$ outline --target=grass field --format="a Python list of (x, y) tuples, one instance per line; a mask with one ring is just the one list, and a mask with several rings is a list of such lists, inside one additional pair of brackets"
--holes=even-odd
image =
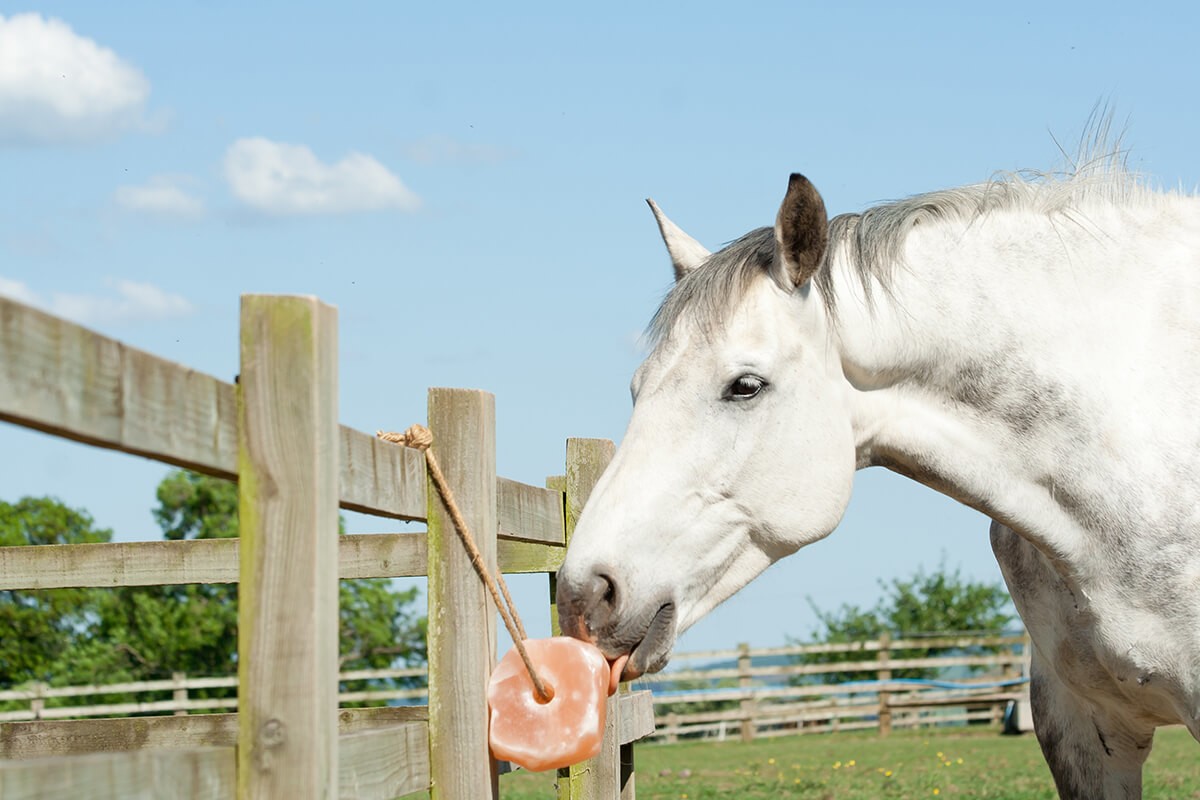
[[(998, 800), (1054, 800), (1052, 781), (1032, 734), (1018, 737), (1002, 736), (993, 729), (974, 732), (897, 732), (885, 740), (873, 734), (841, 734), (770, 739), (752, 742), (653, 744), (636, 748), (636, 787), (639, 800), (712, 800), (716, 798), (811, 798), (815, 800), (877, 800), (881, 798), (994, 798)], [(1145, 800), (1200, 800), (1200, 750), (1184, 729), (1161, 729), (1145, 772)], [(549, 800), (555, 797), (554, 774), (517, 773), (501, 777), (501, 797), (505, 800)]]

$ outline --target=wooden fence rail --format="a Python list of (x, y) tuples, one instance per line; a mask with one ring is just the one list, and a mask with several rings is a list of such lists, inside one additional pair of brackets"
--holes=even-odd
[[(144, 705), (173, 716), (58, 720), (47, 700), (81, 695), (41, 686), (5, 693), (3, 701), (27, 700), (37, 720), (0, 722), (0, 795), (9, 800), (40, 797), (387, 798), (427, 788), (435, 800), (495, 798), (499, 768), (487, 751), (486, 683), (495, 655), (495, 615), (426, 482), (424, 455), (337, 424), (336, 310), (313, 298), (247, 295), (242, 301), (240, 378), (236, 385), (188, 369), (8, 299), (0, 298), (0, 420), (96, 446), (134, 454), (239, 482), (240, 539), (0, 548), (0, 590), (239, 582), (238, 714), (185, 714), (197, 706), (188, 689), (226, 684), (177, 676), (159, 687), (172, 698)], [(611, 451), (611, 442), (568, 440), (567, 480), (551, 489), (529, 486), (495, 475), (494, 400), (482, 391), (437, 389), (429, 391), (429, 422), (444, 469), (488, 560), (506, 571), (552, 573), (561, 562), (573, 520)], [(429, 575), (429, 705), (417, 708), (338, 709), (337, 580)], [(634, 796), (628, 744), (652, 731), (653, 717), (648, 691), (612, 698), (605, 753), (592, 769), (575, 771), (560, 786), (560, 798)], [(338, 536), (337, 507), (397, 520), (426, 521), (428, 532)], [(382, 690), (367, 689), (344, 697), (382, 699)], [(130, 713), (121, 703), (104, 713)]]
[[(876, 640), (830, 644), (810, 644), (754, 649), (744, 645), (737, 649), (673, 654), (672, 663), (708, 661), (706, 666), (678, 668), (640, 678), (635, 687), (652, 689), (656, 714), (656, 737), (668, 741), (697, 736), (737, 736), (745, 741), (758, 737), (877, 728), (885, 737), (893, 728), (982, 721), (1000, 723), (1009, 703), (1028, 703), (1028, 638), (1023, 635), (955, 635), (900, 639), (884, 636)], [(896, 671), (916, 668), (934, 671), (940, 679), (921, 681), (896, 679)], [(860, 660), (823, 663), (803, 663), (806, 656), (862, 654)], [(897, 651), (909, 656), (923, 649), (925, 657), (896, 657)]]

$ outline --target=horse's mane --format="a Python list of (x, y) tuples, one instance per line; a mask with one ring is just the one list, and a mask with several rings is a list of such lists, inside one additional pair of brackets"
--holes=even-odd
[[(1055, 216), (1068, 215), (1090, 205), (1126, 205), (1151, 201), (1164, 195), (1146, 186), (1137, 174), (1127, 169), (1123, 151), (1116, 149), (1071, 167), (1068, 171), (1001, 173), (982, 183), (930, 192), (880, 204), (861, 212), (838, 215), (829, 220), (829, 245), (812, 281), (831, 315), (837, 313), (831, 259), (844, 252), (869, 301), (875, 288), (887, 291), (897, 268), (902, 265), (905, 241), (915, 226), (936, 222), (955, 222), (965, 226), (996, 212), (1021, 211)], [(666, 296), (647, 329), (647, 339), (652, 346), (669, 337), (678, 320), (686, 313), (705, 330), (716, 329), (756, 280), (769, 277), (777, 254), (773, 228), (765, 227), (751, 231), (714, 254), (680, 279)]]

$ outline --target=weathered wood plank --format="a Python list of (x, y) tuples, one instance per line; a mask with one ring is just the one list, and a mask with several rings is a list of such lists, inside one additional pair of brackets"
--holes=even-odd
[(337, 778), (338, 587), (337, 582), (338, 500), (337, 347), (336, 310), (312, 298), (246, 295), (242, 297), (239, 402), (239, 513), (241, 538), (239, 604), (239, 695), (238, 798), (274, 797), (316, 800), (332, 796)]
[(375, 437), (341, 425), (339, 432), (339, 494), (341, 506), (350, 510), (410, 520), (424, 520), (426, 511), (426, 483), (424, 455), (420, 451), (386, 442)]
[[(0, 297), (0, 419), (80, 442), (147, 457), (232, 481), (237, 475), (237, 417), (234, 385), (137, 349), (9, 299)], [(404, 519), (423, 519), (425, 504), (424, 458), (419, 452), (387, 445), (364, 433), (343, 427), (338, 430), (342, 470), (340, 481), (342, 505), (348, 509)]]
[(141, 455), (221, 477), (233, 478), (236, 462), (236, 415), (232, 385), (125, 345), (84, 328), (0, 296), (0, 418), (74, 440)]
[[(144, 747), (129, 751), (81, 754), (0, 762), (0, 796), (8, 800), (41, 800), (52, 797), (70, 797), (91, 800), (194, 800), (225, 800), (236, 791), (236, 758), (233, 743), (222, 746), (185, 746), (154, 749)], [(342, 760), (338, 767), (338, 796), (347, 800), (385, 800), (429, 788), (428, 726), (426, 721), (412, 721), (343, 733), (339, 738)], [(216, 739), (232, 738), (236, 731), (236, 720), (224, 719), (234, 715), (220, 715), (222, 724)]]
[(560, 546), (523, 542), (500, 540), (498, 544), (498, 555), (500, 570), (505, 573), (552, 573), (557, 571), (565, 556), (565, 548)]
[[(236, 744), (238, 729), (237, 713), (155, 717), (21, 722), (0, 724), (0, 760), (10, 760), (151, 749), (192, 748), (208, 746), (231, 747)], [(338, 712), (339, 733), (344, 734), (406, 722), (422, 722), (428, 719), (427, 706), (396, 706), (376, 708), (342, 709)]]
[(236, 785), (234, 748), (230, 747), (207, 747), (193, 749), (101, 754), (28, 760), (0, 763), (0, 796), (7, 800), (44, 800), (48, 798), (84, 798), (88, 800), (225, 800), (233, 795)]
[(234, 539), (0, 547), (0, 589), (41, 589), (75, 587), (108, 587), (199, 583), (234, 583), (238, 577), (238, 541)]
[[(594, 758), (559, 771), (558, 794), (560, 800), (609, 800), (620, 795), (622, 782), (619, 734), (621, 723), (621, 706), (618, 696), (608, 698), (605, 728), (601, 752)], [(565, 499), (567, 539), (568, 543), (590, 494), (616, 451), (614, 444), (607, 440), (571, 438), (567, 442), (566, 485)]]
[[(0, 547), (0, 590), (159, 585), (236, 583), (239, 579), (239, 539)], [(423, 576), (426, 570), (427, 552), (425, 533), (344, 535), (338, 538), (338, 570), (340, 579)]]
[(617, 738), (621, 745), (630, 744), (655, 733), (655, 722), (654, 707), (651, 692), (643, 690), (617, 694), (620, 710)]
[(424, 532), (415, 533), (342, 535), (338, 541), (338, 574), (341, 579), (407, 577), (425, 576), (427, 569), (427, 538)]
[[(0, 547), (0, 590), (161, 585), (234, 583), (238, 582), (238, 539), (198, 540)], [(422, 532), (393, 534), (355, 534), (339, 537), (339, 578), (348, 579), (379, 577), (416, 577), (425, 575), (427, 559), (426, 535)], [(566, 551), (563, 547), (524, 541), (501, 540), (499, 547), (501, 570), (511, 573), (552, 572), (558, 568)]]
[(350, 734), (340, 737), (339, 796), (343, 800), (387, 800), (430, 788), (430, 770), (428, 724), (424, 722), (414, 722)]
[(564, 503), (563, 493), (537, 487), (500, 477), (497, 481), (497, 509), (500, 539), (545, 543), (565, 546)]
[[(488, 718), (486, 690), (496, 648), (496, 616), (486, 592), (433, 486), (429, 487), (428, 640), (431, 775), (431, 800), (480, 800), (498, 797), (497, 773), (487, 742)], [(496, 568), (496, 537), (495, 408), (493, 395), (478, 391), (430, 389), (427, 419), (434, 438), (434, 451), (490, 572)]]

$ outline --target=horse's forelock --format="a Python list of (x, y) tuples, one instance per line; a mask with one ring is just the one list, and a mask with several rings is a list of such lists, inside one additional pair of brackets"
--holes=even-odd
[(719, 329), (730, 311), (747, 292), (756, 280), (767, 278), (775, 258), (776, 246), (773, 228), (763, 227), (752, 231), (713, 254), (699, 266), (682, 276), (674, 285), (651, 320), (646, 335), (652, 347), (670, 338), (680, 319), (686, 315), (704, 332)]

